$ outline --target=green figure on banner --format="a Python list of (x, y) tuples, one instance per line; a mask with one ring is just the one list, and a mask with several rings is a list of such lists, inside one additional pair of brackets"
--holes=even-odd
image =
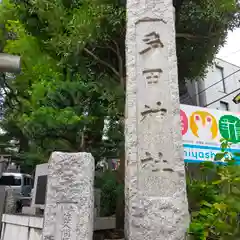
[(221, 117), (219, 121), (219, 130), (222, 137), (230, 142), (235, 143), (239, 143), (240, 141), (240, 119), (234, 116), (230, 115), (225, 115)]

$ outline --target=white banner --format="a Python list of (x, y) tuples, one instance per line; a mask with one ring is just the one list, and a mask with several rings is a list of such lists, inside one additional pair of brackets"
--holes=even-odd
[(221, 146), (220, 139), (226, 139), (233, 143), (231, 150), (233, 152), (240, 152), (240, 113), (235, 113), (211, 109), (192, 106), (185, 105), (181, 105), (181, 118), (182, 134), (184, 149), (184, 158), (185, 162), (195, 162), (210, 161), (214, 161), (215, 155), (221, 151)]

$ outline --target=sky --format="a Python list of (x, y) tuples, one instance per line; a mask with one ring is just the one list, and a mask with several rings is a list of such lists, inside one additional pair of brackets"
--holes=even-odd
[(228, 34), (227, 41), (224, 47), (221, 48), (219, 53), (218, 53), (217, 57), (229, 62), (236, 65), (240, 66), (240, 43), (239, 45), (240, 39), (240, 29), (237, 29), (232, 32), (229, 32)]

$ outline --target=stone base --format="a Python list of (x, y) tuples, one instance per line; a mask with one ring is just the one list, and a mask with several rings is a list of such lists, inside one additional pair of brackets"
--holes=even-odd
[(30, 216), (37, 215), (43, 215), (43, 213), (42, 209), (33, 207), (22, 207), (22, 214), (27, 215), (32, 215)]
[(116, 218), (114, 217), (97, 217), (96, 219), (95, 217), (94, 224), (94, 230), (108, 230), (115, 229), (116, 227)]
[(35, 215), (36, 213), (36, 208), (32, 207), (22, 207), (22, 214), (29, 215)]

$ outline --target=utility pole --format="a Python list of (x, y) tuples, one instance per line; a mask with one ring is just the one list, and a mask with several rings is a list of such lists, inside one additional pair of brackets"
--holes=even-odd
[(20, 57), (19, 56), (11, 55), (3, 53), (0, 53), (0, 72), (18, 73), (21, 71)]
[(126, 110), (125, 144), (126, 154), (125, 179), (125, 200), (126, 204), (125, 215), (125, 240), (184, 240), (189, 222), (189, 218), (182, 145), (178, 80), (175, 35), (175, 11), (171, 0), (127, 0), (127, 7), (126, 61), (127, 73)]
[[(3, 53), (0, 53), (0, 72), (18, 73), (21, 71), (21, 65), (20, 63), (21, 61), (19, 56), (11, 55)], [(3, 170), (4, 172), (4, 166), (6, 162), (5, 156), (0, 156), (0, 178), (2, 175)]]

